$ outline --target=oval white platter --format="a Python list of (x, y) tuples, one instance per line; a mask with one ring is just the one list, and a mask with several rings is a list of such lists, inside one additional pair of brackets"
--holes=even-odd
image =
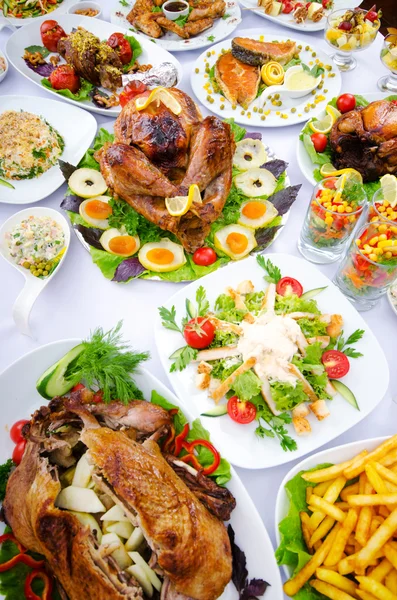
[[(0, 387), (3, 398), (7, 398), (0, 416), (0, 430), (7, 432), (15, 421), (28, 418), (35, 410), (47, 402), (36, 392), (36, 381), (48, 367), (63, 356), (73, 347), (82, 342), (76, 338), (54, 342), (40, 347), (17, 360), (0, 375)], [(232, 478), (227, 486), (235, 497), (237, 505), (231, 516), (230, 522), (236, 534), (236, 542), (246, 554), (249, 577), (263, 578), (271, 584), (266, 591), (266, 600), (280, 600), (282, 593), (280, 572), (275, 562), (274, 551), (265, 527), (252, 501), (235, 471), (232, 468)], [(134, 379), (146, 398), (150, 398), (152, 390), (156, 390), (170, 402), (181, 407), (190, 422), (194, 419), (183, 403), (146, 369), (141, 369)], [(4, 462), (11, 456), (14, 446), (8, 434), (0, 435), (0, 463)], [(220, 600), (238, 600), (238, 594), (233, 584), (229, 583)], [(212, 440), (216, 446), (216, 440)]]
[[(296, 153), (298, 165), (302, 173), (305, 177), (311, 184), (315, 185), (318, 183), (314, 177), (313, 173), (315, 169), (320, 167), (320, 165), (316, 165), (310, 160), (309, 156), (306, 151), (302, 141), (298, 138), (297, 145), (297, 149)], [(359, 94), (370, 102), (384, 98), (390, 95), (379, 92), (372, 92), (366, 93)], [(318, 119), (322, 119), (326, 116), (325, 105), (323, 110), (317, 116)]]
[[(191, 69), (191, 83), (193, 91), (200, 103), (204, 105), (208, 110), (223, 118), (234, 118), (237, 123), (257, 127), (283, 127), (307, 121), (309, 117), (317, 116), (331, 99), (339, 94), (342, 82), (340, 73), (329, 56), (324, 51), (317, 48), (315, 44), (311, 45), (304, 41), (275, 33), (265, 33), (260, 29), (238, 31), (238, 37), (244, 37), (260, 41), (269, 42), (276, 41), (280, 42), (293, 41), (302, 46), (300, 57), (305, 64), (312, 66), (316, 58), (331, 70), (325, 70), (324, 87), (315, 92), (325, 98), (317, 106), (308, 113), (304, 111), (305, 106), (315, 97), (310, 94), (298, 99), (285, 98), (282, 107), (271, 106), (268, 100), (264, 108), (265, 112), (271, 108), (270, 114), (266, 115), (265, 121), (260, 118), (265, 115), (254, 111), (253, 108), (260, 109), (264, 101), (259, 97), (252, 102), (246, 111), (238, 104), (236, 110), (232, 109), (231, 103), (219, 93), (208, 93), (207, 87), (209, 83), (208, 75), (205, 71), (207, 65), (211, 68), (215, 63), (222, 51), (231, 49), (232, 39), (225, 40), (211, 47), (210, 57), (205, 50), (198, 58)], [(286, 114), (288, 118), (281, 118), (282, 113)], [(290, 108), (295, 108), (296, 112), (292, 113)], [(311, 55), (315, 52), (316, 56)], [(220, 108), (221, 104), (224, 108)]]
[[(241, 21), (241, 11), (237, 0), (226, 0), (226, 12), (224, 17), (215, 20), (213, 26), (200, 34), (189, 39), (183, 39), (171, 32), (167, 32), (160, 38), (153, 39), (148, 36), (147, 37), (163, 48), (171, 52), (175, 52), (193, 50), (209, 46), (222, 40), (232, 34)], [(110, 22), (122, 27), (130, 28), (135, 32), (135, 28), (129, 22), (126, 17), (134, 5), (134, 2), (128, 2), (127, 6), (121, 5), (119, 0), (117, 0), (111, 10)]]
[[(330, 463), (337, 464), (349, 460), (364, 450), (372, 451), (385, 440), (389, 437), (386, 436), (349, 443), (325, 450), (321, 452), (314, 454), (297, 464), (287, 473), (280, 486), (276, 500), (275, 513), (275, 525), (277, 545), (280, 543), (280, 534), (278, 526), (282, 519), (287, 515), (290, 503), (285, 490), (285, 485), (301, 471), (306, 471), (311, 469), (320, 464)], [(284, 565), (283, 570), (286, 578), (291, 577), (292, 573), (288, 567)]]
[[(297, 441), (298, 449), (292, 452), (283, 451), (277, 439), (266, 438), (260, 439), (255, 435), (256, 421), (244, 426), (235, 423), (227, 416), (215, 418), (201, 417), (204, 425), (216, 439), (220, 451), (236, 466), (249, 469), (268, 468), (287, 463), (315, 450), (345, 432), (365, 418), (383, 398), (388, 388), (389, 376), (388, 364), (377, 339), (359, 313), (333, 283), (315, 267), (306, 261), (290, 254), (264, 254), (280, 269), (282, 276), (290, 276), (299, 280), (305, 291), (320, 287), (328, 286), (316, 299), (322, 312), (331, 314), (337, 311), (344, 318), (344, 330), (348, 336), (357, 329), (365, 329), (365, 334), (357, 346), (364, 356), (351, 362), (350, 371), (343, 380), (356, 396), (361, 411), (356, 410), (338, 394), (327, 404), (331, 415), (319, 423), (311, 414), (312, 434), (302, 437), (296, 436), (292, 425), (287, 425), (288, 433)], [(211, 307), (219, 295), (228, 287), (236, 288), (239, 283), (247, 279), (251, 280), (257, 290), (264, 289), (264, 272), (257, 264), (255, 258), (250, 257), (189, 285), (178, 292), (164, 304), (168, 310), (175, 306), (178, 323), (186, 314), (185, 302), (187, 298), (194, 302), (197, 289), (200, 285), (204, 286)], [(196, 416), (215, 406), (213, 401), (208, 396), (208, 390), (198, 390), (195, 383), (196, 367), (192, 363), (183, 371), (170, 372), (171, 362), (168, 357), (184, 344), (181, 334), (164, 328), (158, 315), (155, 324), (155, 340), (162, 364), (170, 382), (177, 394), (184, 399), (189, 410)], [(374, 379), (373, 372), (381, 374)]]
[[(45, 19), (58, 19), (60, 15), (64, 14), (71, 7), (79, 0), (63, 0), (61, 4), (57, 8), (51, 12), (45, 15)], [(23, 27), (37, 21), (37, 20), (42, 18), (41, 16), (35, 17), (22, 18), (18, 18), (8, 15), (5, 17), (9, 23), (15, 27)], [(3, 16), (2, 10), (0, 10), (0, 15)]]
[[(65, 97), (52, 90), (42, 86), (41, 81), (42, 77), (27, 66), (23, 58), (25, 48), (34, 45), (42, 45), (40, 33), (40, 23), (47, 19), (43, 17), (14, 32), (8, 40), (6, 46), (6, 51), (8, 59), (11, 63), (22, 75), (59, 100), (63, 100), (81, 108), (110, 117), (115, 117), (122, 111), (120, 106), (112, 107), (108, 109), (97, 107), (91, 100), (79, 101)], [(107, 40), (112, 33), (119, 32), (123, 34), (133, 35), (129, 30), (95, 18), (73, 14), (74, 15), (62, 15), (56, 20), (66, 33), (70, 33), (73, 28), (83, 27), (95, 35), (101, 40)], [(143, 51), (139, 58), (140, 64), (150, 64), (154, 66), (166, 62), (172, 62), (178, 70), (178, 83), (180, 83), (183, 74), (181, 66), (177, 59), (164, 49), (150, 41), (149, 37), (133, 33), (134, 37), (140, 42)]]
[[(244, 9), (248, 10), (276, 24), (305, 33), (309, 33), (323, 30), (325, 27), (327, 15), (331, 12), (330, 10), (326, 11), (326, 15), (318, 22), (316, 23), (309, 19), (300, 24), (297, 23), (291, 14), (281, 14), (276, 17), (267, 14), (262, 10), (256, 8), (258, 4), (257, 0), (239, 0)], [(353, 0), (334, 0), (332, 11), (344, 8), (347, 9), (356, 7), (360, 5), (363, 1), (356, 2)]]
[[(44, 118), (62, 137), (65, 143), (64, 151), (59, 158), (72, 164), (77, 164), (81, 159), (93, 140), (96, 132), (97, 124), (95, 118), (90, 114), (82, 109), (60, 103), (51, 99), (28, 96), (0, 96), (0, 114), (7, 110), (23, 111), (32, 113)], [(9, 180), (16, 189), (12, 189), (0, 185), (0, 203), (21, 205), (39, 201), (48, 196), (60, 187), (65, 181), (57, 163), (39, 177), (31, 179), (17, 180)]]

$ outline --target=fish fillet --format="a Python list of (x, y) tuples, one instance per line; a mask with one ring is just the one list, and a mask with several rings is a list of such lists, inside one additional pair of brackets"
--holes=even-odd
[(231, 52), (227, 52), (219, 57), (215, 66), (215, 79), (222, 92), (232, 105), (238, 104), (248, 109), (249, 104), (256, 98), (260, 80), (260, 71), (259, 67), (246, 64), (235, 58)]

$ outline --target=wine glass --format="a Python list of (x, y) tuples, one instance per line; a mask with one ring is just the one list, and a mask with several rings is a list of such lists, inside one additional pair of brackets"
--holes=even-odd
[(334, 62), (341, 71), (349, 71), (355, 69), (357, 62), (351, 53), (368, 48), (375, 39), (380, 26), (380, 21), (378, 18), (373, 21), (366, 17), (370, 12), (357, 8), (353, 10), (340, 9), (333, 12), (328, 16), (325, 28), (325, 39), (332, 48), (336, 49), (336, 53), (332, 57)]
[(389, 75), (385, 76), (378, 80), (378, 88), (384, 92), (397, 93), (397, 34), (389, 34), (384, 39), (384, 43), (380, 54), (381, 60), (384, 65), (390, 71)]

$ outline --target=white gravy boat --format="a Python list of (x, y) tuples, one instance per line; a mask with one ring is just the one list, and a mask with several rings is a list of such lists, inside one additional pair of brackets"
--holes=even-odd
[[(29, 316), (35, 301), (39, 295), (54, 276), (59, 272), (67, 253), (70, 243), (70, 231), (69, 226), (65, 218), (57, 211), (53, 209), (44, 207), (36, 207), (32, 208), (28, 208), (18, 212), (5, 221), (0, 230), (0, 255), (25, 277), (25, 285), (14, 303), (12, 312), (14, 321), (17, 327), (22, 334), (33, 337), (29, 325)], [(5, 234), (10, 231), (22, 221), (30, 216), (39, 217), (49, 217), (56, 221), (61, 227), (64, 233), (65, 239), (65, 250), (56, 268), (50, 275), (43, 279), (36, 277), (27, 269), (17, 264), (11, 256)]]
[(310, 87), (299, 90), (294, 90), (288, 89), (288, 82), (292, 75), (303, 70), (302, 65), (297, 65), (293, 67), (290, 67), (285, 73), (284, 81), (282, 85), (276, 85), (270, 86), (265, 89), (260, 96), (260, 99), (264, 100), (268, 97), (276, 93), (281, 93), (291, 98), (300, 98), (311, 93), (319, 84), (321, 81), (321, 74), (315, 79), (313, 79), (313, 83)]

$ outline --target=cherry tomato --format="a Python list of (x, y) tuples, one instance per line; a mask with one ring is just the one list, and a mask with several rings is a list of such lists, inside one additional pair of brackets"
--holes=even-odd
[(282, 13), (286, 14), (290, 14), (294, 9), (294, 7), (292, 3), (290, 2), (286, 2), (283, 4)]
[(232, 396), (228, 401), (227, 406), (227, 410), (229, 415), (232, 420), (240, 424), (246, 424), (250, 423), (255, 420), (256, 414), (256, 408), (254, 404), (248, 401), (240, 401), (237, 396)]
[(80, 383), (77, 384), (73, 387), (71, 391), (74, 392), (78, 391), (85, 388), (84, 384)]
[(391, 103), (396, 106), (397, 106), (397, 100), (392, 100)]
[(322, 358), (322, 362), (324, 366), (328, 376), (332, 379), (338, 379), (344, 377), (348, 372), (350, 368), (350, 364), (348, 359), (346, 355), (341, 352), (337, 350), (330, 350), (323, 353)]
[(80, 77), (76, 74), (72, 66), (66, 64), (58, 67), (50, 74), (49, 80), (53, 88), (57, 90), (67, 89), (73, 93), (77, 93), (81, 85), (80, 81)]
[(299, 281), (291, 277), (284, 277), (280, 279), (276, 286), (276, 291), (278, 295), (285, 296), (289, 296), (293, 294), (297, 295), (299, 298), (303, 292), (303, 288)]
[(19, 442), (25, 441), (23, 437), (21, 432), (24, 425), (30, 422), (27, 420), (20, 420), (13, 424), (13, 425), (10, 430), (10, 437), (12, 441), (16, 444), (21, 443)]
[(193, 261), (196, 265), (203, 266), (208, 266), (212, 264), (217, 260), (217, 256), (215, 252), (212, 248), (207, 247), (203, 247), (196, 250), (193, 255)]
[(16, 444), (16, 445), (12, 454), (12, 458), (13, 462), (17, 465), (19, 465), (22, 459), (25, 450), (26, 444), (26, 440), (23, 440)]
[(316, 151), (317, 152), (321, 153), (325, 151), (328, 141), (328, 140), (325, 134), (321, 133), (315, 133), (311, 135), (311, 139), (313, 143), (314, 147)]
[(339, 96), (336, 103), (338, 109), (342, 114), (348, 112), (352, 110), (356, 107), (356, 100), (354, 96), (354, 95), (346, 93)]
[(332, 178), (325, 179), (323, 182), (323, 187), (330, 189), (336, 189), (336, 178), (330, 177)]
[(92, 401), (94, 403), (99, 403), (103, 402), (103, 394), (102, 390), (98, 390), (94, 395)]
[(123, 107), (132, 99), (136, 96), (141, 94), (147, 90), (147, 86), (143, 83), (138, 81), (133, 81), (128, 83), (120, 94), (119, 99), (120, 105)]
[(107, 44), (112, 48), (116, 50), (122, 63), (123, 64), (127, 64), (131, 61), (132, 57), (132, 50), (130, 45), (127, 39), (125, 39), (124, 35), (120, 33), (114, 33), (108, 38)]
[(369, 11), (368, 11), (365, 17), (365, 19), (371, 21), (372, 23), (378, 19), (378, 13), (375, 11), (371, 10)]
[(189, 346), (195, 349), (202, 349), (208, 347), (213, 341), (215, 334), (215, 327), (208, 318), (200, 316), (190, 320), (184, 329), (184, 338)]
[(61, 26), (54, 20), (46, 20), (41, 24), (40, 28), (41, 38), (44, 46), (51, 52), (57, 52), (57, 48), (59, 40), (63, 38), (67, 37), (67, 35)]
[(324, 9), (326, 9), (331, 8), (333, 4), (333, 0), (322, 0), (322, 5)]
[(338, 25), (338, 29), (345, 31), (349, 31), (351, 30), (353, 26), (351, 22), (347, 21), (343, 21)]

